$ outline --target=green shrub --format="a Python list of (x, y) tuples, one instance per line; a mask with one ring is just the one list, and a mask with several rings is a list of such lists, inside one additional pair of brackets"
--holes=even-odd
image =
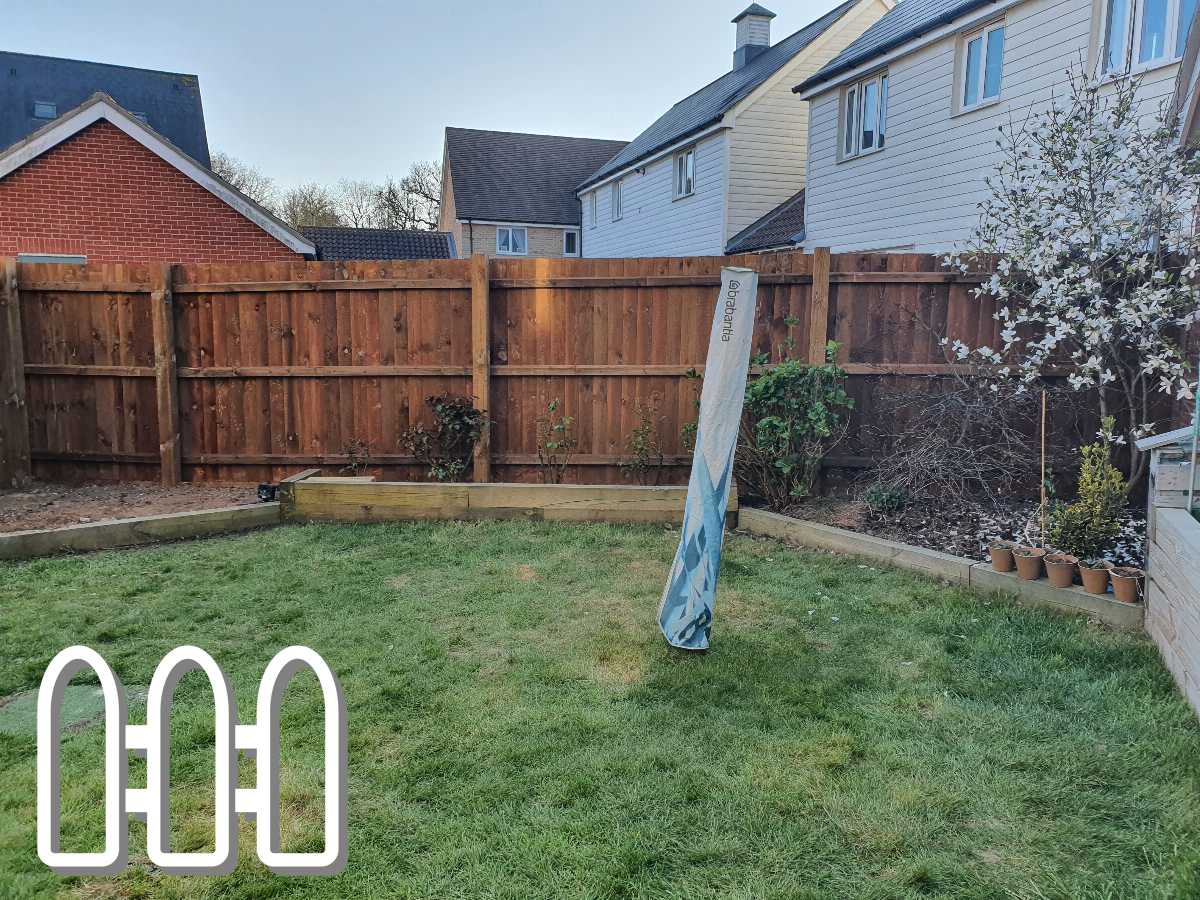
[(910, 500), (906, 492), (897, 487), (881, 483), (877, 483), (870, 486), (865, 493), (863, 499), (872, 511), (878, 513), (894, 513), (898, 512), (907, 506)]
[(638, 403), (636, 407), (638, 423), (626, 439), (625, 444), (630, 457), (619, 464), (624, 476), (635, 480), (641, 485), (656, 485), (660, 483), (664, 462), (664, 454), (658, 436), (654, 408), (647, 404)]
[[(1082, 448), (1082, 460), (1076, 501), (1069, 504), (1058, 503), (1052, 508), (1047, 531), (1047, 542), (1056, 549), (1084, 560), (1100, 557), (1110, 550), (1120, 533), (1120, 517), (1126, 503), (1127, 487), (1124, 475), (1111, 463), (1109, 440), (1105, 440)], [(1104, 433), (1112, 433), (1111, 423), (1106, 421)]]
[(475, 447), (488, 423), (483, 413), (475, 409), (470, 398), (443, 395), (427, 397), (426, 403), (435, 415), (432, 429), (418, 423), (406, 430), (402, 436), (402, 443), (419, 462), (428, 467), (430, 479), (441, 482), (453, 482), (462, 481), (473, 456)]
[(574, 432), (574, 417), (559, 415), (559, 399), (554, 399), (548, 403), (546, 413), (537, 419), (537, 452), (543, 482), (557, 484), (562, 482), (571, 457), (577, 448), (578, 439)]
[(743, 489), (765, 500), (771, 508), (781, 509), (811, 494), (824, 456), (844, 435), (853, 401), (845, 391), (846, 373), (834, 363), (839, 346), (831, 342), (827, 347), (825, 365), (813, 366), (798, 360), (788, 360), (770, 369), (747, 386), (743, 419), (735, 463), (735, 473)]

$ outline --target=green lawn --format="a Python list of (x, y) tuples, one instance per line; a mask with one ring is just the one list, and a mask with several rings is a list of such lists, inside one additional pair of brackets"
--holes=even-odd
[[(111, 879), (58, 879), (35, 858), (34, 739), (20, 716), (0, 710), (0, 897), (386, 897), (1103, 898), (1200, 896), (1200, 730), (1147, 641), (1069, 619), (980, 600), (928, 580), (737, 536), (727, 543), (712, 652), (688, 656), (663, 646), (653, 616), (677, 533), (662, 529), (516, 523), (292, 528), (163, 548), (0, 565), (0, 695), (19, 710), (52, 655), (68, 643), (85, 642), (102, 652), (128, 686), (144, 686), (163, 654), (186, 641), (207, 648), (231, 676), (244, 720), (254, 720), (254, 693), (265, 662), (282, 646), (303, 642), (320, 652), (343, 679), (350, 721), (350, 864), (337, 879), (274, 878), (254, 858), (253, 824), (242, 823), (240, 867), (223, 878), (169, 878), (150, 869), (143, 825), (133, 824), (130, 869)], [(312, 677), (300, 676), (284, 702), (284, 850), (320, 847), (319, 696)], [(177, 692), (172, 747), (176, 850), (207, 846), (212, 724), (203, 682), (189, 674)], [(64, 850), (98, 845), (102, 727), (82, 724), (64, 740)], [(132, 720), (144, 722), (144, 695), (133, 689)]]

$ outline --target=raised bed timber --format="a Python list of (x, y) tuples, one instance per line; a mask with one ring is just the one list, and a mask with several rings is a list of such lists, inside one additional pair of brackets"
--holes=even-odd
[(1056, 588), (1044, 581), (1021, 581), (1015, 574), (995, 572), (989, 564), (829, 526), (804, 521), (758, 509), (744, 508), (739, 512), (739, 528), (752, 534), (771, 537), (802, 546), (832, 551), (930, 575), (984, 594), (1004, 593), (1022, 604), (1090, 616), (1120, 630), (1137, 631), (1142, 629), (1145, 605), (1122, 603), (1106, 595), (1092, 595), (1079, 588)]
[(120, 548), (250, 530), (280, 524), (280, 503), (261, 503), (256, 505), (223, 508), (139, 517), (57, 528), (25, 531), (0, 534), (0, 560), (12, 560), (45, 556), (66, 552), (81, 552)]
[[(687, 488), (610, 485), (502, 484), (460, 484), (377, 482), (359, 479), (303, 477), (280, 483), (279, 493), (284, 521), (374, 522), (455, 519), (517, 519), (584, 522), (640, 523), (681, 523)], [(727, 514), (731, 527), (737, 523), (738, 506), (736, 492), (731, 492)]]
[(1159, 648), (1165, 663), (1191, 706), (1200, 714), (1200, 523), (1184, 509), (1160, 508), (1153, 512), (1154, 524), (1148, 557), (1147, 610), (1146, 629)]

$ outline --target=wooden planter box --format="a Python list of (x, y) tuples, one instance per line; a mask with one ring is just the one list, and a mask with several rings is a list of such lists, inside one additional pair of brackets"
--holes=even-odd
[[(285, 521), (384, 522), (388, 521), (510, 519), (587, 522), (652, 523), (681, 523), (687, 488), (608, 485), (456, 484), (387, 482), (353, 479), (312, 477), (307, 474), (280, 484), (279, 496)], [(731, 527), (737, 525), (737, 496), (732, 491), (726, 513)]]
[(1200, 524), (1186, 510), (1178, 508), (1161, 508), (1154, 511), (1153, 537), (1149, 547), (1146, 630), (1155, 641), (1168, 668), (1193, 709), (1200, 713)]

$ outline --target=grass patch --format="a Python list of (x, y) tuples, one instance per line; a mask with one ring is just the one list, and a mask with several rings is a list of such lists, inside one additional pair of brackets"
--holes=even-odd
[[(155, 872), (144, 857), (144, 825), (131, 826), (131, 869), (112, 879), (59, 879), (36, 859), (33, 734), (0, 729), (0, 897), (336, 897), (1155, 898), (1200, 896), (1200, 729), (1146, 640), (1035, 611), (987, 603), (929, 580), (738, 536), (729, 540), (711, 652), (692, 656), (665, 647), (653, 618), (678, 533), (652, 527), (448, 523), (368, 526), (304, 526), (167, 547), (0, 565), (0, 698), (35, 689), (50, 657), (69, 642), (96, 646), (127, 684), (146, 684), (161, 656), (183, 642), (205, 647), (230, 674), (243, 721), (253, 720), (257, 679), (276, 650), (298, 642), (318, 649), (343, 680), (350, 722), (350, 850), (347, 871), (333, 880), (274, 878), (253, 857), (253, 824), (242, 823), (240, 867), (223, 878), (176, 878)], [(177, 848), (202, 849), (210, 844), (212, 703), (199, 677), (187, 676), (177, 690), (172, 734), (173, 806)], [(320, 847), (320, 696), (314, 678), (299, 677), (284, 704), (284, 849)], [(74, 729), (64, 740), (64, 815), (74, 849), (99, 846), (102, 727)], [(131, 720), (144, 721), (144, 701), (133, 698)]]

